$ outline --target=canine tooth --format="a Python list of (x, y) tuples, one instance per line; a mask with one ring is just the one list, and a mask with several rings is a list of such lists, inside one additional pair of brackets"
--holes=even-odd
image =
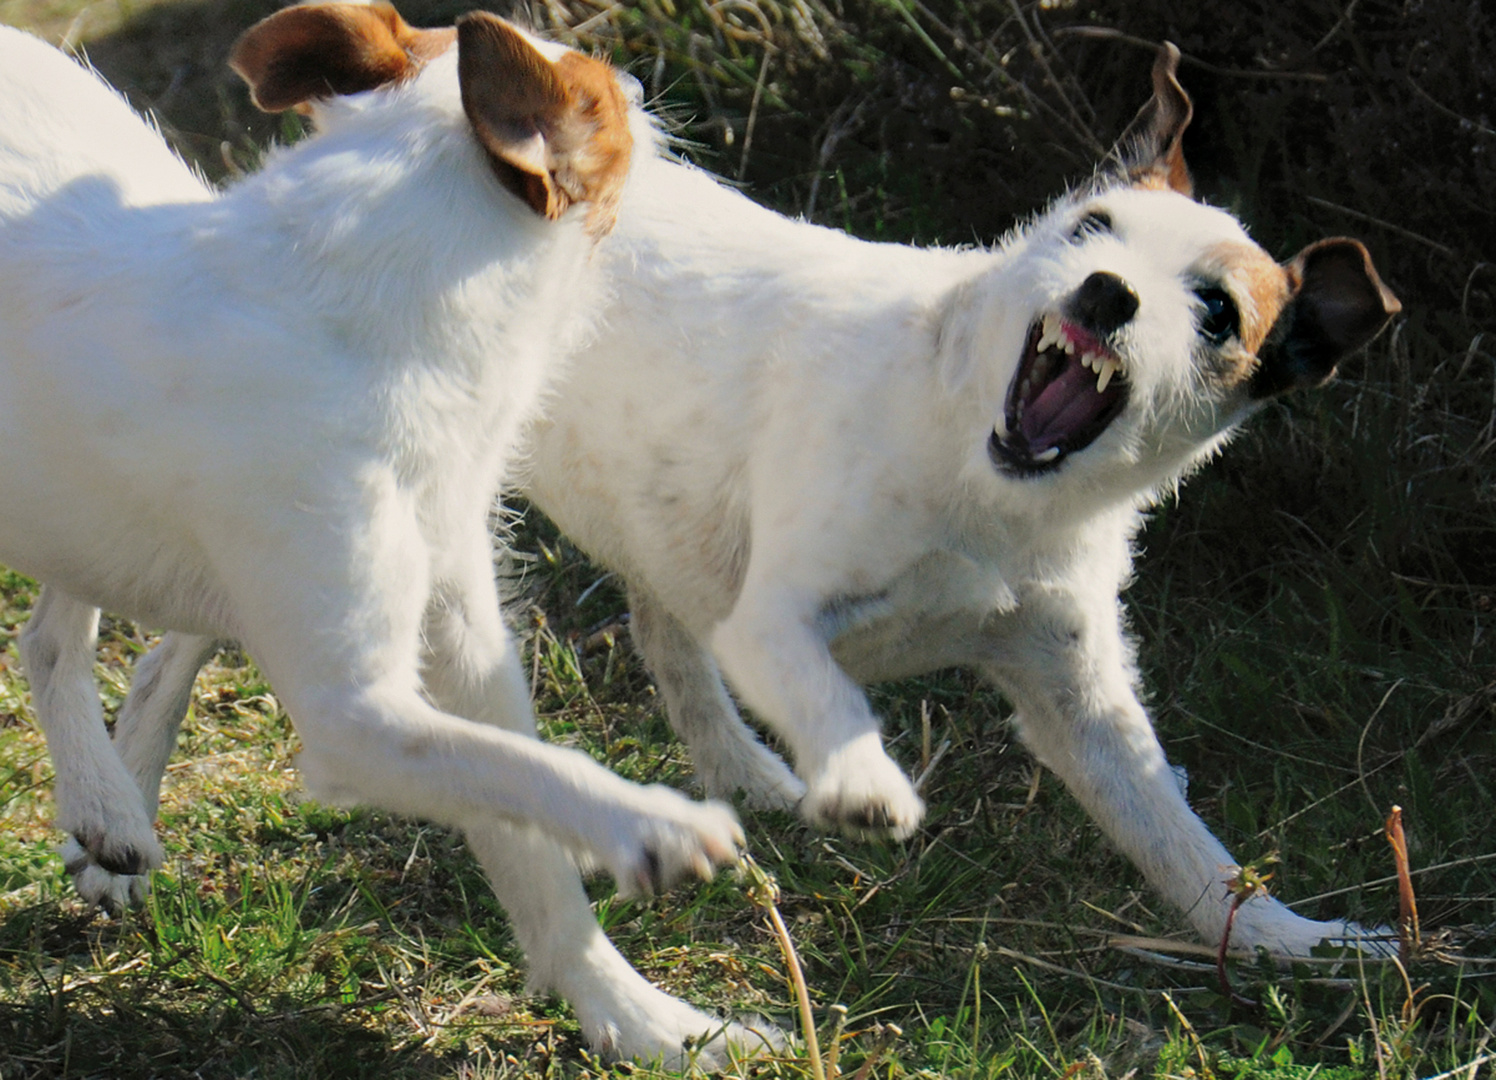
[(1034, 456), (1033, 461), (1040, 463), (1047, 463), (1056, 459), (1060, 454), (1060, 447), (1054, 446)]
[(1043, 317), (1041, 337), (1036, 347), (1036, 352), (1042, 352), (1060, 338), (1060, 323), (1057, 315), (1047, 314)]
[(1103, 393), (1106, 389), (1113, 376), (1120, 366), (1109, 359), (1101, 359), (1097, 387), (1097, 393)]

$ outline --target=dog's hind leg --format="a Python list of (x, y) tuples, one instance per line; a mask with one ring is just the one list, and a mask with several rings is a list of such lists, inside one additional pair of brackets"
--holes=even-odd
[[(719, 1021), (656, 989), (630, 966), (603, 933), (590, 906), (574, 861), (555, 840), (533, 827), (469, 821), (464, 831), (509, 919), (529, 964), (531, 986), (559, 994), (571, 1003), (590, 1045), (601, 1054), (646, 1060), (662, 1058), (674, 1069), (692, 1060), (706, 1069), (725, 1065), (729, 1054), (747, 1056), (763, 1048), (764, 1039), (740, 1026)], [(485, 550), (470, 559), (468, 568), (437, 584), (425, 618), (423, 681), (433, 701), (446, 712), (532, 736), (535, 732), (525, 681), (495, 601), (490, 558)], [(682, 1049), (690, 1039), (695, 1051)]]
[[(1016, 724), (1021, 738), (1042, 764), (1058, 775), (1118, 848), (1141, 869), (1151, 886), (1182, 910), (1205, 942), (1219, 943), (1233, 898), (1226, 886), (1236, 861), (1187, 804), (1134, 687), (1135, 678), (1115, 598), (1079, 597), (1056, 588), (1024, 596), (1020, 613), (993, 621), (986, 673), (1005, 689), (1017, 707)], [(1365, 939), (1367, 933), (1355, 924), (1306, 920), (1272, 897), (1257, 896), (1240, 907), (1232, 927), (1232, 947), (1251, 949), (1261, 945), (1274, 953), (1302, 957), (1323, 940)]]
[(793, 809), (807, 789), (781, 759), (763, 744), (742, 720), (727, 691), (709, 651), (645, 589), (630, 586), (631, 634), (663, 697), (671, 727), (688, 747), (698, 781), (709, 796), (728, 800), (740, 790), (749, 806), (774, 809)]
[(191, 701), (195, 678), (202, 667), (212, 658), (220, 643), (214, 638), (175, 632), (168, 634), (136, 664), (129, 693), (117, 716), (114, 739), (117, 752), (139, 787), (146, 810), (154, 820), (158, 810), (161, 781)]
[(571, 1003), (590, 1046), (609, 1058), (662, 1059), (671, 1070), (686, 1070), (690, 1061), (709, 1072), (727, 1065), (730, 1057), (748, 1058), (782, 1043), (783, 1036), (771, 1025), (750, 1021), (740, 1024), (712, 1017), (655, 988), (626, 962), (603, 932), (590, 906), (575, 865), (555, 842), (533, 828), (492, 824), (467, 828), (468, 842), (487, 874), (528, 960), (531, 987), (556, 993)]
[[(218, 648), (215, 639), (180, 633), (169, 633), (136, 664), (128, 694), (116, 717), (113, 746), (135, 783), (146, 813), (154, 823), (158, 811), (160, 784), (190, 702), (195, 676)], [(141, 902), (148, 891), (149, 879), (145, 874), (112, 872), (98, 863), (89, 850), (72, 838), (63, 846), (63, 856), (81, 896), (117, 908)]]
[[(64, 849), (64, 856), (81, 892), (90, 902), (121, 905), (137, 899), (130, 883), (115, 879), (139, 875), (159, 866), (163, 857), (139, 788), (110, 741), (93, 675), (99, 610), (45, 586), (18, 644), (30, 683), (35, 714), (45, 735), (56, 774), (57, 826), (73, 835), (75, 842)], [(84, 874), (91, 862), (97, 873)]]

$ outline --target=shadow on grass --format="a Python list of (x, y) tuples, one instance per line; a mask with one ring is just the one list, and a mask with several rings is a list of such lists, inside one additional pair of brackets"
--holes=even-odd
[(327, 1080), (372, 1080), (376, 1078), (449, 1076), (454, 1063), (414, 1046), (395, 1047), (388, 1038), (363, 1024), (356, 1011), (340, 1012), (333, 1008), (309, 1008), (282, 1013), (252, 1014), (228, 1001), (210, 1009), (210, 1024), (197, 1004), (164, 1000), (160, 995), (133, 998), (90, 991), (71, 993), (60, 1009), (54, 999), (0, 1007), (0, 1075), (17, 1080), (55, 1076), (227, 1078), (314, 1077)]
[[(115, 917), (98, 914), (75, 900), (49, 897), (6, 911), (0, 922), (0, 1077), (212, 1077), (418, 1078), (451, 1076), (457, 1065), (491, 1054), (526, 1054), (538, 1027), (559, 1045), (568, 1040), (510, 1006), (523, 992), (512, 945), (483, 879), (454, 835), (373, 814), (345, 814), (302, 802), (291, 811), (292, 825), (249, 822), (248, 834), (192, 827), (171, 871), (156, 874), (147, 909)], [(478, 977), (488, 989), (476, 1010), (458, 1007)], [(241, 805), (257, 795), (247, 787), (229, 796)]]
[[(287, 956), (283, 975), (220, 977), (209, 936), (192, 943), (159, 939), (149, 919), (105, 920), (70, 905), (45, 902), (8, 913), (0, 934), (0, 1073), (7, 1080), (61, 1076), (177, 1078), (308, 1077), (355, 1080), (450, 1076), (457, 1060), (424, 1045), (424, 1032), (402, 1012), (421, 992), (420, 977), (371, 985), (347, 976), (350, 969), (378, 969), (368, 958), (378, 947)], [(512, 1024), (491, 1024), (499, 1038), (514, 1034)], [(235, 936), (236, 927), (224, 927), (227, 939)]]

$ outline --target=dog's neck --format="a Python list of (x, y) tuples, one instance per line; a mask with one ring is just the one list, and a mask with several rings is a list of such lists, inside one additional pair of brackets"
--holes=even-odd
[[(438, 364), (432, 336), (439, 335), (459, 353), (481, 353), (481, 336), (491, 330), (500, 341), (537, 306), (528, 297), (538, 287), (569, 278), (585, 291), (590, 244), (577, 213), (559, 222), (546, 221), (500, 186), (458, 107), (455, 55), (435, 60), (419, 78), (401, 87), (328, 103), (319, 113), (318, 136), (274, 155), (262, 172), (231, 189), (220, 203), (221, 214), (258, 219), (262, 249), (247, 261), (275, 266), (303, 287), (308, 306), (327, 311), (380, 311), (387, 314), (377, 327), (348, 326), (350, 341), (364, 355), (397, 364)], [(279, 292), (287, 292), (284, 280), (270, 283)]]

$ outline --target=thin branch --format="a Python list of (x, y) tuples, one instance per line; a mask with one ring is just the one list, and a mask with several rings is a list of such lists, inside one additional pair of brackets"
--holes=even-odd
[[(1225, 78), (1260, 80), (1282, 80), (1327, 83), (1331, 80), (1327, 74), (1315, 72), (1264, 71), (1221, 67), (1182, 53), (1181, 63)], [(1087, 26), (1060, 27), (1051, 32), (1054, 37), (1076, 37), (1098, 40), (1113, 41), (1157, 52), (1160, 43), (1144, 38), (1137, 37), (1112, 28)]]

